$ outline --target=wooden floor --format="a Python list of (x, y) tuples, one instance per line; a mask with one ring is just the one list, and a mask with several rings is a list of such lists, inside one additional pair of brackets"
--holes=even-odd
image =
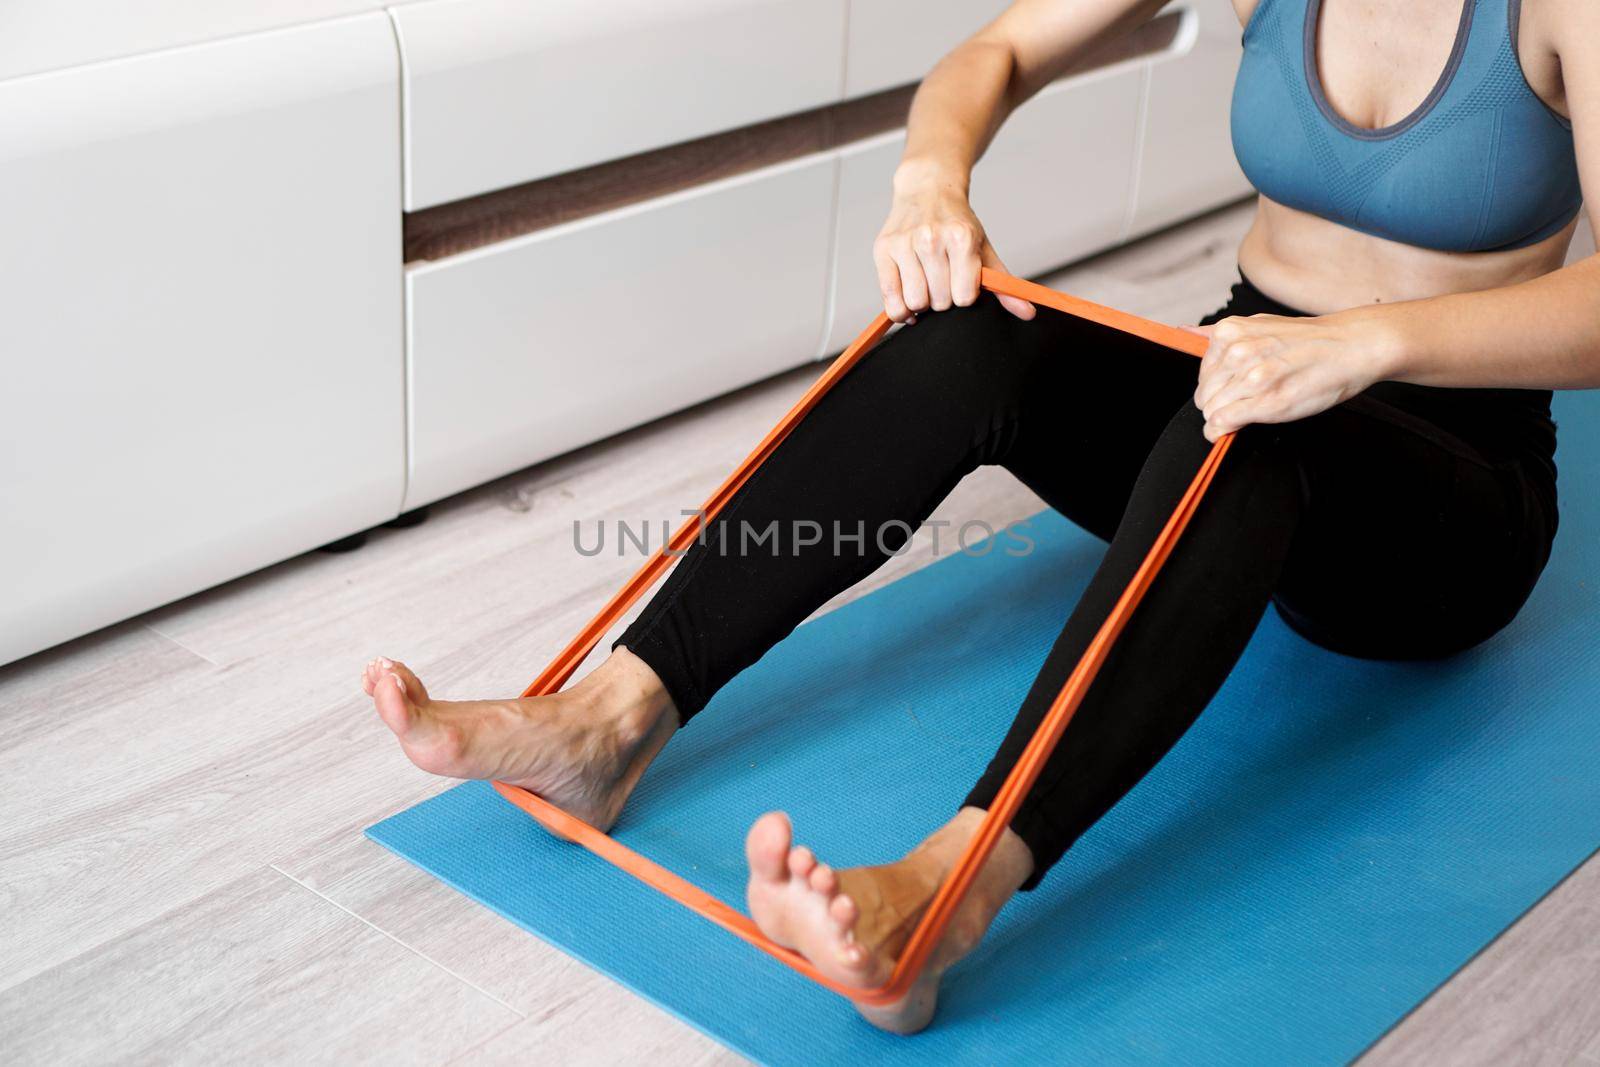
[[(0, 670), (0, 1047), (9, 1063), (152, 1061), (438, 1064), (450, 1061), (705, 1064), (739, 1059), (648, 1004), (528, 936), (362, 838), (362, 828), (445, 787), (407, 764), (358, 688), (357, 671), (375, 653), (407, 659), (440, 696), (502, 695), (519, 689), (638, 561), (575, 552), (573, 520), (676, 519), (679, 507), (698, 502), (817, 374), (813, 366), (444, 502), (421, 528), (382, 532), (353, 555), (307, 555)], [(1600, 861), (1590, 861), (1370, 1052), (1373, 1064), (1600, 1063)], [(1249, 215), (1245, 204), (1058, 274), (1055, 286), (1167, 321), (1189, 321), (1220, 303), (1233, 276), (1232, 253)], [(1037, 511), (1041, 504), (1004, 475), (990, 470), (968, 479), (938, 517), (999, 523)], [(926, 537), (871, 582), (878, 585), (930, 559)]]

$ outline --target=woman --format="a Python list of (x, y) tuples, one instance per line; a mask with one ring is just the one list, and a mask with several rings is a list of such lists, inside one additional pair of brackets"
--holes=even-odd
[[(1211, 700), (1270, 603), (1309, 640), (1351, 656), (1444, 657), (1487, 639), (1515, 616), (1545, 564), (1557, 523), (1550, 389), (1600, 386), (1600, 260), (1561, 267), (1580, 209), (1579, 171), (1600, 189), (1600, 4), (1583, 0), (1389, 0), (1235, 0), (1246, 42), (1232, 105), (1234, 149), (1261, 195), (1230, 302), (1199, 328), (1212, 339), (1202, 362), (1011, 298), (979, 296), (980, 265), (1003, 267), (966, 199), (969, 171), (1006, 115), (1090, 48), (1152, 17), (1162, 0), (1022, 0), (939, 64), (916, 94), (889, 217), (874, 249), (887, 314), (905, 324), (833, 391), (748, 484), (593, 674), (564, 694), (531, 701), (438, 703), (401, 663), (373, 661), (364, 685), (412, 760), (433, 773), (520, 783), (597, 826), (609, 828), (648, 762), (713, 693), (829, 598), (873, 570), (977, 464), (1003, 464), (1061, 512), (1110, 542), (1104, 561), (1066, 623), (989, 769), (951, 820), (907, 856), (884, 866), (834, 871), (797, 846), (781, 813), (764, 815), (748, 834), (749, 907), (764, 931), (839, 980), (870, 987), (884, 980), (904, 939), (1215, 437), (1240, 430), (1236, 445), (1175, 553), (1121, 639), (916, 989), (899, 1005), (861, 1009), (878, 1026), (911, 1032), (930, 1020), (942, 971), (974, 946), (1011, 894), (1029, 887), (1171, 747)], [(787, 528), (798, 519), (891, 532), (847, 552), (826, 544), (775, 554), (720, 550), (735, 523)]]

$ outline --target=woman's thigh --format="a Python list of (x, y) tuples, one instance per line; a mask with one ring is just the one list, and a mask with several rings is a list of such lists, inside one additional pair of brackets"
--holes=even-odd
[(1124, 333), (1042, 307), (1033, 321), (1022, 321), (1009, 314), (991, 294), (984, 294), (974, 305), (923, 316), (916, 325), (895, 331), (826, 397), (813, 419), (833, 436), (851, 437), (857, 454), (879, 449), (909, 448), (931, 435), (966, 458), (968, 466), (1005, 466), (1057, 510), (1103, 539), (1112, 535), (1146, 457), (1175, 412), (1192, 396), (1197, 366), (1195, 359)]
[(1057, 511), (1103, 540), (1110, 541), (1124, 512), (1141, 469), (1176, 412), (1193, 397), (1198, 363), (1194, 358), (1122, 332), (1041, 308), (1039, 317), (1056, 316), (1060, 342), (1048, 358), (1037, 365), (1019, 394), (1018, 414), (1011, 436), (989, 461), (1004, 466)]
[(1455, 653), (1487, 639), (1511, 620), (1525, 601), (1548, 557), (1549, 539), (1526, 472), (1517, 463), (1489, 460), (1469, 443), (1369, 393), (1293, 427), (1306, 505), (1275, 598), (1280, 614), (1304, 636), (1337, 652), (1373, 658), (1431, 658)]

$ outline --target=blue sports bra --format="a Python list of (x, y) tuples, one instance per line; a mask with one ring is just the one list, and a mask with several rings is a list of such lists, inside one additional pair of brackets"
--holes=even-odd
[(1465, 0), (1452, 52), (1434, 88), (1417, 108), (1395, 124), (1377, 129), (1360, 128), (1337, 114), (1324, 95), (1315, 52), (1321, 0), (1260, 0), (1243, 34), (1244, 49), (1232, 98), (1231, 137), (1239, 163), (1256, 190), (1272, 200), (1390, 240), (1445, 251), (1494, 251), (1533, 244), (1561, 230), (1580, 210), (1581, 196), (1571, 126), (1540, 100), (1527, 83), (1515, 51), (1520, 0)]

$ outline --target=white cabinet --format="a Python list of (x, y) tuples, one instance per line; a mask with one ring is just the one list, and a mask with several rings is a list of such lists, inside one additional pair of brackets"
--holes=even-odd
[[(1018, 109), (1003, 127), (973, 174), (972, 205), (1011, 272), (1030, 276), (1115, 243), (1124, 229), (1135, 171), (1142, 69), (1131, 61), (1070, 79), (1049, 87)], [(904, 144), (904, 134), (897, 131), (842, 149), (833, 318), (825, 351), (837, 351), (850, 341), (881, 307), (870, 247), (889, 210), (892, 177)]]
[(845, 0), (608, 0), (434, 0), (393, 9), (406, 65), (408, 210), (415, 210), (829, 103), (839, 96), (844, 44)]
[[(404, 269), (402, 214), (908, 84), (1006, 6), (1004, 0), (289, 0), (233, 3), (0, 0), (0, 359), (0, 663), (373, 525), (415, 507), (841, 348), (879, 309), (870, 245), (884, 218), (903, 133), (885, 134)], [(1011, 269), (1032, 275), (1246, 193), (1226, 129), (1240, 31), (1227, 0), (1185, 0), (1183, 29), (1166, 50), (1061, 81), (1021, 107), (974, 175), (973, 202)]]
[(1181, 6), (1187, 11), (1181, 33), (1173, 47), (1149, 60), (1142, 156), (1135, 208), (1128, 237), (1150, 232), (1249, 193), (1250, 187), (1233, 155), (1229, 125), (1232, 88), (1241, 52), (1241, 27), (1229, 0), (1187, 0)]
[(410, 269), (411, 468), (406, 506), (412, 508), (816, 357), (823, 326), (835, 160), (819, 154)]
[(397, 60), (388, 18), (376, 13), (0, 83), (0, 347), (6, 375), (0, 406), (0, 663), (299, 552), (397, 514), (404, 470)]

